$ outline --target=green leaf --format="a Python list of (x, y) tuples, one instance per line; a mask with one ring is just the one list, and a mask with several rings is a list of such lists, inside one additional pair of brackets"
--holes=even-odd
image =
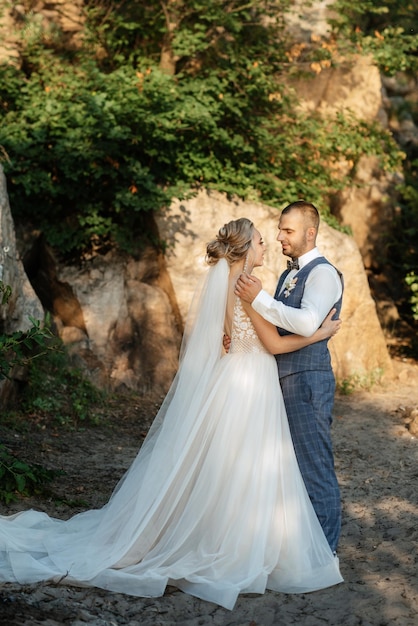
[(25, 475), (17, 474), (15, 477), (17, 490), (21, 493), (25, 490), (26, 484), (26, 479)]

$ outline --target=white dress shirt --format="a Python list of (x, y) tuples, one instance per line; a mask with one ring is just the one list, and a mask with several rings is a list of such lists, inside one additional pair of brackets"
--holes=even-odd
[[(319, 327), (333, 306), (339, 299), (342, 293), (342, 283), (340, 277), (334, 267), (328, 263), (323, 263), (314, 267), (309, 274), (306, 281), (300, 308), (296, 308), (277, 301), (264, 290), (261, 290), (252, 303), (252, 307), (263, 317), (275, 325), (293, 333), (307, 337), (311, 336)], [(321, 255), (316, 247), (298, 258), (300, 268)], [(285, 282), (297, 275), (298, 270), (291, 270)]]

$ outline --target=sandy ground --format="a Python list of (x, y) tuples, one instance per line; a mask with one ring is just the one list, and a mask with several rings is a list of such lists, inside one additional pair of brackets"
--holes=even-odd
[[(316, 626), (417, 626), (418, 620), (418, 441), (408, 430), (408, 417), (411, 410), (418, 407), (418, 365), (397, 362), (397, 380), (382, 387), (345, 396), (337, 395), (335, 409), (334, 440), (336, 463), (343, 501), (343, 525), (339, 551), (341, 569), (345, 582), (338, 586), (314, 593), (293, 596), (269, 592), (262, 596), (242, 595), (232, 611), (192, 598), (171, 587), (163, 597), (156, 599), (140, 599), (94, 589), (84, 589), (42, 584), (32, 586), (4, 585), (0, 587), (0, 623), (9, 626), (55, 626), (64, 624), (73, 626), (152, 625), (285, 626), (289, 625)], [(106, 501), (116, 482), (135, 454), (153, 411), (152, 402), (144, 402), (130, 410), (137, 418), (125, 418), (121, 406), (117, 426), (94, 428), (72, 432), (39, 431), (16, 437), (15, 447), (23, 449), (28, 445), (39, 450), (39, 460), (48, 466), (65, 468), (67, 475), (54, 483), (55, 497), (50, 499), (26, 500), (1, 509), (6, 514), (32, 505), (58, 517), (67, 517), (82, 509), (99, 506)], [(73, 507), (57, 501), (57, 493), (64, 499), (73, 501)]]

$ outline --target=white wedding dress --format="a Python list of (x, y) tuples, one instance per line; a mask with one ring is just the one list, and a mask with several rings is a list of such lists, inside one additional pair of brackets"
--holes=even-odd
[(137, 596), (161, 596), (169, 583), (188, 593), (231, 610), (241, 592), (263, 593), (267, 589), (289, 593), (308, 592), (342, 582), (337, 558), (331, 552), (308, 497), (296, 461), (279, 384), (275, 359), (261, 345), (237, 298), (235, 306), (231, 348), (227, 355), (223, 354), (222, 341), (229, 271), (226, 261), (222, 260), (208, 271), (183, 342), (179, 369), (171, 388), (138, 455), (104, 507), (81, 513), (65, 521), (31, 510), (8, 517), (0, 516), (0, 581), (30, 583), (44, 580), (87, 586), (93, 586)]

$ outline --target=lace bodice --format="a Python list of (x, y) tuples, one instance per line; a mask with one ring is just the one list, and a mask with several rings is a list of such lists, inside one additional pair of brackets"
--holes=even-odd
[(249, 353), (268, 353), (260, 340), (250, 319), (244, 310), (240, 298), (236, 298), (234, 306), (233, 322), (232, 327), (230, 353), (236, 353), (240, 352)]

